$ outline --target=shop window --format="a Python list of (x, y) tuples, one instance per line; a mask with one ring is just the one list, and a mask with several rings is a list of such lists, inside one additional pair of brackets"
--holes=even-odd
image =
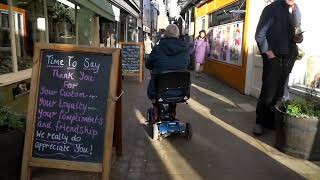
[(246, 5), (245, 0), (240, 0), (242, 1), (238, 1), (238, 2), (219, 10), (209, 14), (209, 26), (216, 26), (234, 22), (239, 21), (244, 21), (245, 15), (244, 11), (245, 11), (246, 8), (245, 3)]
[(195, 9), (194, 11), (195, 8), (192, 8), (191, 13), (191, 18), (190, 18), (192, 23), (193, 21), (194, 23), (194, 15), (195, 17), (194, 13)]
[(205, 19), (202, 19), (202, 23), (201, 24), (203, 25), (201, 26), (204, 31), (205, 27)]
[(243, 0), (236, 3), (214, 12), (209, 15), (209, 27), (208, 36), (210, 47), (210, 59), (221, 61), (230, 64), (241, 66), (242, 64), (242, 43), (244, 26), (245, 12), (245, 1)]
[(47, 0), (48, 19), (49, 31), (49, 42), (52, 43), (74, 44), (76, 43), (75, 19), (75, 5), (69, 1), (65, 0), (64, 1), (52, 0)]
[[(97, 28), (99, 23), (98, 18), (95, 13), (81, 6), (76, 6), (75, 1), (71, 0), (12, 0), (12, 8), (10, 8), (6, 0), (0, 0), (0, 75), (3, 74), (24, 70), (32, 67), (34, 44), (38, 42), (70, 44), (93, 45), (99, 45), (99, 33)], [(109, 28), (112, 33), (117, 34), (116, 26), (110, 26)], [(110, 46), (115, 46), (116, 42), (110, 41)], [(116, 34), (113, 39), (117, 39)], [(46, 8), (48, 12), (44, 12)]]
[(4, 29), (9, 29), (9, 17), (8, 12), (3, 11), (2, 13), (1, 11), (1, 28)]
[(103, 44), (103, 46), (108, 47), (117, 47), (118, 42), (118, 38), (117, 34), (118, 34), (117, 22), (113, 22), (108, 20), (104, 18), (100, 18), (100, 44)]
[[(33, 49), (34, 43), (41, 41), (45, 41), (45, 29), (41, 30), (37, 29), (38, 25), (38, 19), (44, 19), (44, 7), (43, 0), (35, 0), (31, 1), (19, 0), (12, 0), (12, 12), (10, 12), (10, 8), (6, 1), (0, 1), (1, 5), (0, 14), (0, 74), (4, 74), (24, 70), (32, 67), (33, 55)], [(10, 13), (13, 18), (10, 18)], [(15, 51), (12, 52), (13, 48)], [(10, 35), (14, 34), (14, 36)]]
[(127, 41), (130, 42), (138, 42), (138, 39), (139, 31), (137, 27), (137, 19), (130, 15), (128, 15), (127, 18), (128, 29), (127, 36)]
[(35, 43), (41, 41), (45, 41), (45, 20), (43, 29), (39, 29), (40, 24), (39, 19), (44, 19), (44, 4), (42, 0), (27, 1), (23, 0), (13, 0), (13, 5), (15, 9), (13, 13), (14, 15), (15, 26), (14, 30), (15, 34), (15, 42), (18, 70), (22, 70), (27, 69), (32, 67), (33, 55), (33, 48)]
[(95, 41), (95, 39), (94, 38), (98, 35), (95, 32), (96, 26), (95, 28), (96, 22), (97, 24), (95, 17), (96, 19), (95, 13), (86, 8), (82, 6), (81, 6), (77, 9), (78, 33), (79, 31), (78, 36), (79, 44), (82, 45), (90, 45), (90, 46), (94, 45)]
[(8, 73), (13, 72), (13, 66), (11, 56), (11, 42), (10, 38), (9, 19), (9, 14), (8, 10), (2, 9), (0, 9), (0, 75)]
[(320, 6), (320, 1), (314, 1), (314, 3), (306, 3), (302, 0), (296, 0), (296, 2), (302, 15), (301, 20), (301, 30), (306, 32), (302, 35), (304, 35), (304, 39), (302, 43), (298, 45), (300, 49), (305, 53), (302, 59), (296, 61), (293, 69), (290, 76), (289, 85), (291, 85), (295, 88), (297, 88), (301, 91), (305, 91), (305, 89), (315, 86), (318, 90), (318, 94), (320, 97), (320, 54), (319, 47), (317, 44), (320, 40), (319, 32), (320, 24), (318, 21), (314, 21), (315, 14), (318, 10), (319, 4)]
[(120, 32), (121, 36), (120, 37), (120, 41), (127, 42), (138, 42), (139, 36), (139, 29), (137, 26), (137, 19), (134, 17), (128, 14), (123, 14), (120, 19)]

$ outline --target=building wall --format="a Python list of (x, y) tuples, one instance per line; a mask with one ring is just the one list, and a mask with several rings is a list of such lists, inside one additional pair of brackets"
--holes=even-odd
[(166, 6), (163, 2), (162, 0), (157, 0), (157, 1), (159, 5), (159, 10), (158, 21), (157, 30), (159, 33), (159, 29), (164, 29), (169, 25), (169, 21), (166, 13)]
[(151, 22), (152, 24), (151, 19), (152, 15), (151, 12), (152, 14), (151, 8), (151, 4), (150, 0), (143, 0), (143, 30), (146, 32), (151, 33), (152, 29), (151, 31)]

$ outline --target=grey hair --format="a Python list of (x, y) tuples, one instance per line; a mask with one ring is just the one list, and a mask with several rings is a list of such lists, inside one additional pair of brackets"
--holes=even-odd
[(179, 32), (179, 28), (174, 24), (169, 24), (171, 25), (168, 25), (164, 33), (165, 37), (174, 37), (178, 38), (180, 34)]

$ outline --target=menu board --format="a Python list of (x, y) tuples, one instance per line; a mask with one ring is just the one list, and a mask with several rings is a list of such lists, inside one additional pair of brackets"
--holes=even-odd
[(230, 23), (209, 28), (209, 34), (208, 32), (209, 37), (210, 49), (210, 58), (228, 63), (241, 66), (242, 64), (242, 50), (243, 28), (243, 21), (237, 21), (239, 22)]
[(122, 44), (121, 48), (121, 50), (122, 70), (123, 74), (130, 73), (139, 73), (140, 69), (140, 59), (142, 54), (140, 54), (140, 52), (141, 46), (138, 44)]
[(60, 160), (100, 163), (103, 161), (104, 133), (108, 119), (106, 119), (107, 109), (107, 102), (109, 91), (109, 81), (112, 62), (112, 54), (76, 52), (63, 52), (52, 50), (43, 50), (40, 57), (41, 62), (40, 71), (40, 75), (35, 116), (35, 123), (32, 153), (32, 157)]

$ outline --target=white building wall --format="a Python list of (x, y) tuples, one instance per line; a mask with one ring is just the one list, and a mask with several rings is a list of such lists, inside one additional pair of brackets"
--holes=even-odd
[(159, 31), (159, 29), (165, 29), (169, 24), (169, 22), (166, 11), (166, 6), (163, 2), (163, 0), (157, 0), (157, 1), (159, 5), (159, 9), (158, 24), (157, 31)]

